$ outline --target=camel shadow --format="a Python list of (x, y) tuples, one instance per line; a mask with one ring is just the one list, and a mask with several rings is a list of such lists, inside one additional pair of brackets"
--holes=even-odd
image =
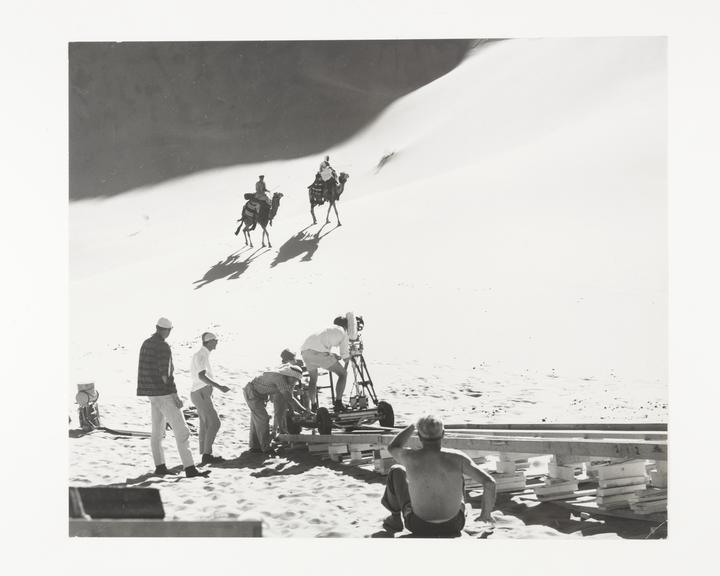
[(307, 231), (312, 226), (308, 226), (291, 237), (279, 248), (278, 252), (270, 266), (274, 267), (304, 254), (300, 261), (305, 262), (310, 261), (319, 247), (319, 241), (338, 227), (337, 225), (323, 233), (323, 229), (329, 224), (323, 224), (319, 230), (314, 234), (308, 234)]
[(225, 278), (229, 280), (233, 280), (238, 278), (247, 271), (251, 262), (271, 249), (262, 247), (256, 248), (245, 260), (240, 260), (242, 253), (253, 249), (249, 247), (245, 247), (227, 256), (224, 261), (219, 261), (215, 264), (205, 273), (201, 279), (194, 282), (196, 290), (205, 286), (217, 280)]

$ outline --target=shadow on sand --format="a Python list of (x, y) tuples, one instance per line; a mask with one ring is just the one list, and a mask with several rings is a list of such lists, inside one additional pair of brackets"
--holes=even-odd
[[(194, 282), (196, 284), (195, 289), (201, 288), (214, 281), (224, 278), (231, 280), (239, 278), (249, 267), (250, 263), (263, 254), (269, 251), (271, 248), (256, 248), (244, 247), (226, 257), (225, 261), (220, 261), (213, 265), (204, 275), (201, 279)], [(241, 255), (251, 250), (253, 250), (247, 258), (240, 260)]]
[(306, 233), (312, 226), (308, 226), (289, 239), (280, 247), (276, 256), (270, 267), (274, 267), (304, 254), (300, 261), (306, 262), (311, 260), (318, 248), (320, 240), (339, 227), (337, 225), (328, 229), (323, 233), (323, 230), (330, 225), (324, 223), (319, 230), (313, 234)]

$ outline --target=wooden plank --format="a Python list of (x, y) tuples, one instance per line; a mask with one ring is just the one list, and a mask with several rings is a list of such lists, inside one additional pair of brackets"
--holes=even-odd
[(74, 537), (262, 537), (262, 522), (258, 520), (238, 521), (181, 521), (125, 519), (109, 520), (80, 520), (70, 519), (69, 524), (69, 536)]
[(663, 431), (667, 432), (667, 423), (537, 423), (525, 424), (503, 423), (492, 423), (482, 424), (466, 423), (464, 424), (445, 424), (445, 430), (466, 429), (505, 430), (601, 430), (609, 431), (611, 430), (626, 431)]
[(661, 440), (667, 438), (667, 432), (661, 431), (620, 431), (588, 430), (521, 430), (463, 429), (455, 429), (448, 431), (455, 437), (468, 437), (477, 435), (494, 436), (529, 437), (536, 437), (551, 438), (555, 437), (582, 438), (632, 438), (650, 440)]
[[(444, 446), (461, 450), (470, 449), (486, 451), (509, 452), (518, 452), (539, 455), (551, 454), (602, 457), (626, 459), (642, 459), (667, 460), (667, 441), (651, 441), (631, 439), (598, 440), (594, 439), (535, 438), (487, 437), (457, 438), (448, 434), (443, 441)], [(375, 443), (387, 446), (395, 435), (363, 434), (307, 435), (280, 435), (281, 440), (290, 441), (353, 443)], [(418, 448), (420, 444), (416, 437), (411, 437), (406, 446)]]
[(121, 487), (69, 487), (71, 510), (77, 510), (77, 506), (73, 505), (73, 499), (80, 500), (84, 513), (94, 519), (163, 519), (165, 515), (160, 493), (157, 488)]
[(632, 511), (628, 508), (603, 510), (598, 507), (594, 499), (587, 501), (575, 501), (579, 497), (583, 497), (576, 493), (574, 498), (565, 500), (557, 500), (548, 503), (579, 513), (586, 513), (592, 515), (645, 521), (655, 523), (660, 523), (667, 520), (667, 513), (662, 512), (647, 514), (639, 514)]

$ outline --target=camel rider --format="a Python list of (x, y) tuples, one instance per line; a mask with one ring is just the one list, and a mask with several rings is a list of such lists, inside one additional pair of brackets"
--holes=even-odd
[(255, 188), (256, 191), (254, 197), (259, 200), (266, 202), (270, 207), (272, 201), (269, 195), (269, 191), (266, 186), (264, 179), (264, 175), (260, 175), (257, 183), (256, 181)]
[(337, 175), (335, 171), (330, 164), (329, 159), (327, 155), (320, 165), (319, 172), (323, 181), (326, 182), (331, 179), (337, 179)]

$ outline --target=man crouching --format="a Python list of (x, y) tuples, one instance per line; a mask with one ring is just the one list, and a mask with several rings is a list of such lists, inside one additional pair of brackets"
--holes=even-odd
[(417, 421), (418, 436), (422, 445), (420, 449), (404, 448), (416, 427), (412, 424), (397, 435), (388, 446), (388, 451), (399, 464), (391, 467), (387, 480), (386, 489), (381, 502), (391, 512), (382, 525), (389, 532), (403, 531), (403, 519), (406, 528), (415, 535), (425, 537), (458, 537), (465, 524), (464, 483), (463, 473), (483, 485), (482, 513), (479, 520), (492, 521), (491, 512), (495, 504), (496, 488), (494, 479), (477, 465), (462, 451), (441, 447), (444, 428), (442, 420), (428, 414)]
[(251, 417), (249, 436), (249, 446), (250, 452), (263, 453), (267, 455), (275, 455), (275, 451), (271, 446), (271, 439), (269, 422), (270, 418), (267, 412), (266, 407), (270, 395), (279, 394), (283, 397), (285, 405), (294, 412), (307, 415), (310, 413), (293, 397), (293, 385), (302, 378), (302, 369), (296, 365), (286, 364), (274, 371), (267, 371), (256, 377), (245, 386), (243, 390), (245, 399), (250, 409)]

